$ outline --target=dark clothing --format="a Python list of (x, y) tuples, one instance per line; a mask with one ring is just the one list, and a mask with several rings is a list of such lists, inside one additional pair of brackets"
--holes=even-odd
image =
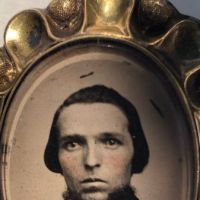
[(128, 187), (124, 189), (116, 192), (110, 195), (109, 199), (107, 200), (140, 200), (136, 197), (135, 192), (132, 188)]
[[(109, 195), (108, 200), (139, 200), (135, 195), (135, 194), (134, 190), (129, 187), (127, 187), (121, 190), (116, 191)], [(64, 196), (65, 196), (64, 199), (65, 200), (81, 200), (79, 196), (79, 198), (74, 196), (75, 195), (70, 195), (67, 191)]]

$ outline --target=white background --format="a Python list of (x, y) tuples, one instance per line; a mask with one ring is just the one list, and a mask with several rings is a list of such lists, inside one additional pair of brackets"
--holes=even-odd
[[(16, 1), (12, 0), (0, 0), (0, 46), (4, 45), (3, 44), (3, 35), (6, 25), (13, 15), (14, 15), (22, 10), (32, 8), (44, 8), (49, 4), (50, 0), (20, 0)], [(200, 11), (199, 13), (200, 7), (200, 1), (198, 0), (171, 0), (171, 1), (178, 10), (182, 13), (193, 16), (199, 18), (200, 18)]]

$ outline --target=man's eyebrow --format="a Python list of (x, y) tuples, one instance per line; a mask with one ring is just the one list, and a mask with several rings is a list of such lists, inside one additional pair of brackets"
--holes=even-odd
[(85, 142), (86, 141), (85, 137), (82, 136), (78, 134), (73, 134), (69, 135), (62, 136), (59, 138), (59, 142), (70, 141)]
[(125, 136), (123, 134), (116, 132), (103, 132), (102, 131), (101, 136), (106, 137), (117, 137), (122, 138)]

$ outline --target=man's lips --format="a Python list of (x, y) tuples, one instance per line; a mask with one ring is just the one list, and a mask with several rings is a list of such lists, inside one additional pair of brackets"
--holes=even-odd
[(104, 192), (106, 191), (108, 186), (108, 182), (99, 178), (87, 178), (85, 179), (84, 179), (80, 182), (82, 186), (83, 192), (86, 193)]
[(80, 182), (84, 184), (85, 183), (93, 183), (97, 182), (108, 183), (106, 181), (99, 178), (87, 178), (83, 180)]

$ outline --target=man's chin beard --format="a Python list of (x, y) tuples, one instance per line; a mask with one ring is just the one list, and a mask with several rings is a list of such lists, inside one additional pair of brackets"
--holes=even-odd
[[(108, 198), (105, 200), (138, 200), (138, 199), (135, 195), (135, 191), (129, 186), (127, 186), (123, 188), (117, 189), (108, 195)], [(73, 192), (67, 191), (63, 193), (64, 200), (83, 200), (80, 195), (80, 194), (75, 193)]]
[(126, 186), (126, 187), (118, 189), (119, 190), (116, 190), (113, 192), (109, 194), (108, 200), (138, 200), (138, 199), (135, 195), (135, 190), (130, 187), (131, 186)]

